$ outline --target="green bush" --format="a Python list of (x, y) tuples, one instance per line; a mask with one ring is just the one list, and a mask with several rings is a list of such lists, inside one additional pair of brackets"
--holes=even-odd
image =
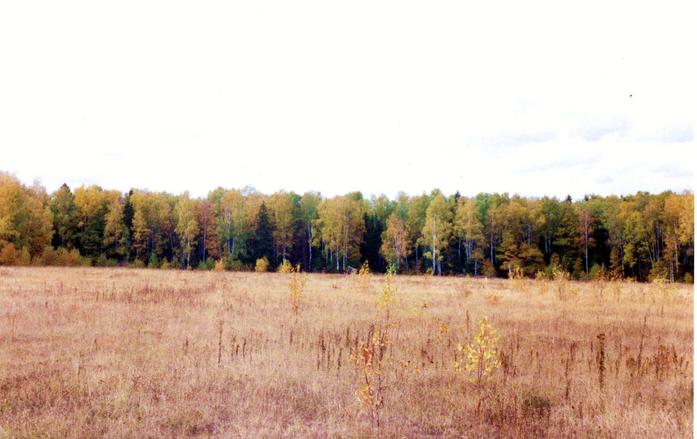
[(208, 259), (204, 261), (200, 261), (197, 267), (198, 270), (202, 270), (209, 271), (213, 269), (215, 265), (215, 260), (211, 258), (208, 258)]
[(159, 259), (155, 253), (151, 251), (148, 261), (148, 267), (151, 268), (160, 268), (160, 264)]
[(105, 254), (103, 253), (99, 255), (95, 261), (94, 265), (98, 267), (106, 267), (108, 264), (108, 260)]

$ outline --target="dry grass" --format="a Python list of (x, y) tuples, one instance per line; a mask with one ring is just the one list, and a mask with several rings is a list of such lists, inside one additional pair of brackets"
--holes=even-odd
[[(384, 278), (371, 275), (365, 292), (349, 276), (309, 275), (298, 314), (289, 303), (289, 275), (273, 274), (128, 270), (122, 269), (0, 268), (0, 437), (159, 437), (186, 436), (257, 437), (261, 436), (512, 437), (691, 437), (693, 428), (693, 290), (686, 286), (528, 281), (472, 280), (453, 278), (397, 277), (397, 297), (387, 323), (378, 305)], [(479, 387), (455, 367), (459, 345), (468, 343), (485, 315), (498, 333), (500, 367)], [(364, 386), (364, 372), (351, 361), (370, 340), (372, 327), (387, 332), (386, 350), (380, 366), (379, 428), (356, 393)]]

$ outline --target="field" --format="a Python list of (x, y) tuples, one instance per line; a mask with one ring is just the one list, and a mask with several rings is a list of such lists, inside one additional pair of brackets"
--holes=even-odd
[[(385, 276), (298, 275), (82, 268), (0, 268), (0, 437), (330, 437), (693, 437), (693, 288), (685, 285), (592, 282), (504, 280), (400, 276), (393, 279), (394, 301), (383, 295)], [(471, 344), (485, 316), (498, 337), (489, 375), (454, 367), (457, 362), (467, 365), (464, 351), (457, 346)], [(289, 283), (296, 280), (296, 303), (291, 300)]]

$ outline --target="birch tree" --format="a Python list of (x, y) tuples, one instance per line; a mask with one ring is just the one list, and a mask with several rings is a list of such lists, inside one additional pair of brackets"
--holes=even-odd
[(425, 220), (421, 235), (421, 242), (431, 248), (430, 255), (432, 262), (432, 274), (435, 275), (436, 271), (442, 273), (441, 263), (442, 261), (442, 252), (447, 246), (449, 242), (452, 229), (452, 213), (450, 207), (442, 194), (437, 193), (429, 205), (426, 211)]

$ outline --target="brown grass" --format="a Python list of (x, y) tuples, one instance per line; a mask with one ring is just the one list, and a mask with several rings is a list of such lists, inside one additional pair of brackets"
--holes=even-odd
[[(355, 280), (345, 276), (309, 275), (298, 315), (289, 302), (289, 275), (273, 274), (67, 268), (0, 268), (0, 437), (138, 437), (207, 436), (230, 437), (308, 436), (463, 437), (691, 437), (693, 428), (693, 290), (686, 286), (636, 284), (485, 280), (399, 276), (395, 281), (398, 296), (387, 323), (377, 305), (384, 278), (371, 274), (366, 291), (357, 290)], [(466, 375), (454, 368), (459, 344), (468, 344), (485, 315), (498, 334), (500, 366), (483, 386), (475, 386)], [(387, 348), (380, 366), (382, 383), (378, 426), (357, 394), (365, 384), (365, 372), (351, 361), (369, 341), (371, 327), (387, 330)]]

